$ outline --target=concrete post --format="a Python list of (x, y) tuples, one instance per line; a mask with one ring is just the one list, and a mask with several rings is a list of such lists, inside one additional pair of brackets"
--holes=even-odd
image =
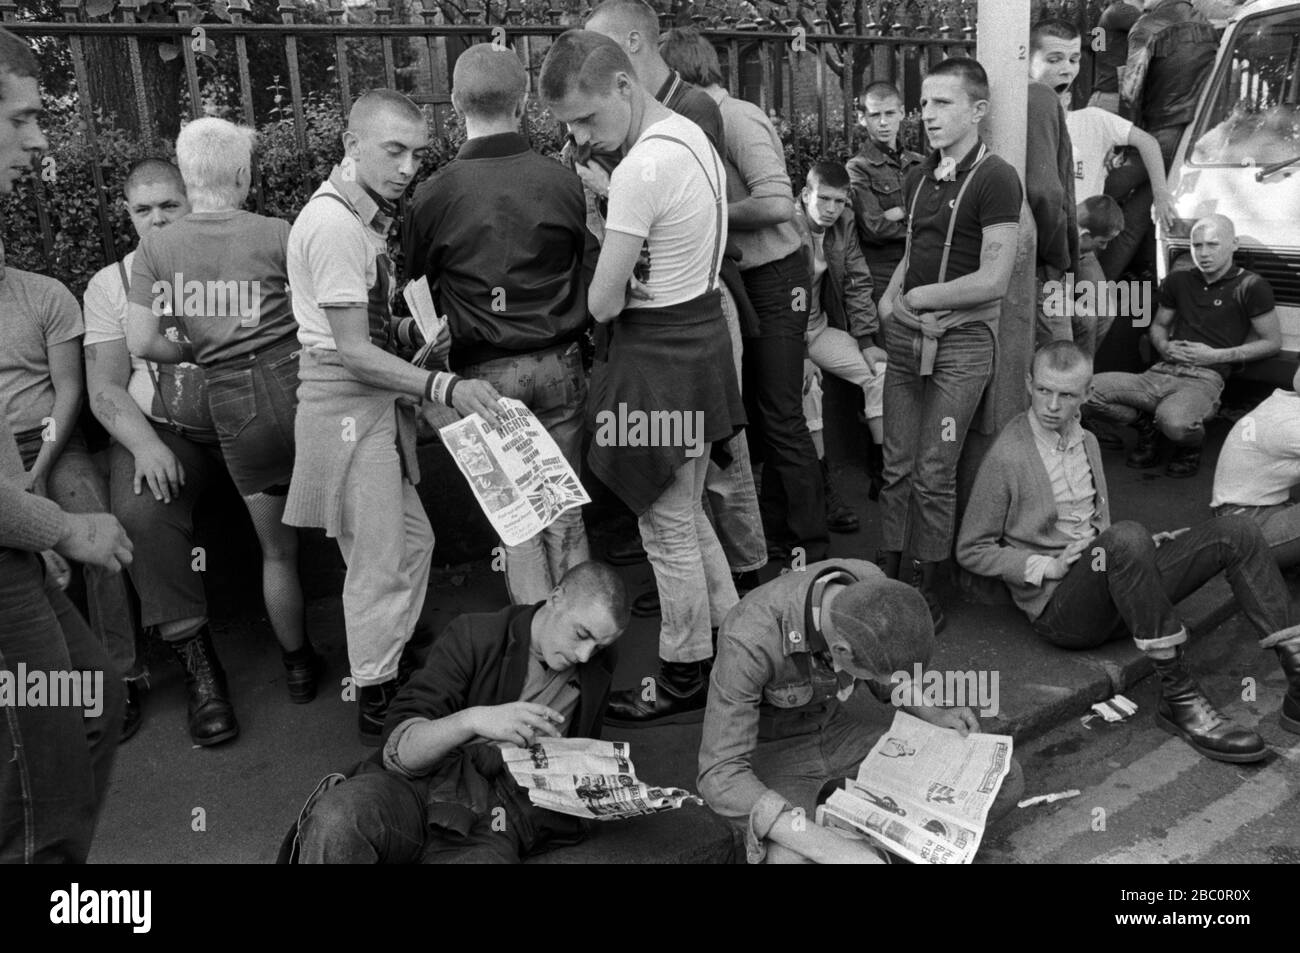
[[(992, 151), (1014, 165), (1023, 183), (1025, 171), (1030, 12), (1030, 0), (980, 0), (977, 9), (977, 57), (989, 76), (991, 103), (981, 134)], [(1032, 357), (1036, 307), (1035, 292), (1036, 226), (1027, 204), (1022, 205), (1020, 233), (1015, 267), (1002, 307), (999, 323), (997, 368), (991, 395), (999, 428), (1029, 404), (1023, 379)], [(980, 462), (994, 438), (971, 431), (966, 441), (958, 473), (958, 497), (959, 515), (964, 508)], [(967, 574), (963, 573), (963, 587), (970, 595), (981, 598), (979, 587), (971, 591)]]

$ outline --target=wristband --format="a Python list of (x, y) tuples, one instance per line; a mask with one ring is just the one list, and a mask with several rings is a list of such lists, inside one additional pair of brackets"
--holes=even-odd
[(456, 382), (460, 380), (454, 373), (443, 371), (434, 371), (430, 375), (427, 391), (429, 401), (451, 406), (451, 392)]
[(431, 402), (434, 401), (434, 394), (435, 379), (438, 372), (431, 371), (428, 375), (424, 389), (424, 399)]
[(458, 383), (460, 383), (462, 379), (455, 375), (451, 375), (451, 379), (447, 387), (446, 396), (446, 403), (448, 407), (453, 407), (453, 396), (454, 390)]

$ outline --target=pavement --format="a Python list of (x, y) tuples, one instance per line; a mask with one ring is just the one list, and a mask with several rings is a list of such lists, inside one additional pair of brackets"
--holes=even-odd
[[(145, 697), (145, 724), (135, 738), (122, 746), (91, 858), (96, 863), (167, 862), (269, 862), (318, 778), (369, 755), (356, 739), (355, 705), (346, 698), (347, 659), (339, 597), (330, 593), (310, 600), (307, 626), (330, 667), (319, 697), (307, 706), (287, 703), (277, 646), (264, 617), (253, 616), (240, 592), (256, 591), (256, 554), (245, 545), (208, 558), (230, 560), (224, 580), (214, 575), (214, 632), (228, 671), (242, 732), (238, 741), (213, 749), (192, 748), (184, 726), (185, 696), (181, 671), (156, 645), (148, 648), (153, 685)], [(955, 585), (948, 585), (945, 602), (949, 620), (931, 667), (943, 670), (981, 670), (998, 676), (998, 713), (983, 720), (984, 730), (1012, 735), (1018, 748), (1086, 713), (1092, 704), (1131, 689), (1150, 674), (1150, 665), (1125, 639), (1095, 651), (1069, 653), (1041, 643), (1013, 604), (984, 605), (964, 599)], [(585, 843), (535, 858), (540, 863), (682, 863), (743, 861), (739, 832), (706, 808), (688, 806), (677, 812), (601, 825)], [(1115, 520), (1138, 519), (1153, 531), (1174, 529), (1206, 519), (1215, 460), (1229, 423), (1214, 421), (1199, 475), (1178, 481), (1157, 470), (1129, 471), (1120, 452), (1103, 453)], [(628, 741), (639, 777), (694, 790), (700, 724), (605, 732), (607, 738)], [(434, 632), (460, 612), (495, 609), (507, 600), (502, 576), (481, 561), (435, 569), (423, 624)], [(865, 499), (866, 476), (854, 465), (841, 463), (833, 468), (842, 494), (863, 518), (859, 532), (832, 536), (831, 555), (871, 558), (879, 542), (879, 506)], [(622, 639), (614, 689), (636, 687), (657, 669), (657, 619), (635, 619)], [(1179, 606), (1194, 635), (1207, 642), (1235, 613), (1226, 583), (1218, 578)], [(648, 563), (619, 569), (634, 596), (654, 584)], [(607, 522), (592, 528), (593, 553), (599, 555), (610, 538), (627, 529)], [(1246, 639), (1245, 626), (1238, 625), (1222, 638)]]

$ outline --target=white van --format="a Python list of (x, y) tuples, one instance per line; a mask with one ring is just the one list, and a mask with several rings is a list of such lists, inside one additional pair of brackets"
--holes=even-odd
[(1234, 221), (1240, 242), (1236, 263), (1265, 277), (1273, 288), (1283, 333), (1283, 353), (1273, 360), (1251, 365), (1243, 376), (1263, 379), (1289, 389), (1300, 350), (1300, 0), (1256, 0), (1241, 7), (1227, 22), (1213, 70), (1174, 159), (1168, 183), (1176, 201), (1177, 221), (1169, 231), (1157, 225), (1157, 271), (1161, 280), (1170, 271), (1190, 266), (1189, 231), (1196, 219), (1219, 212)]

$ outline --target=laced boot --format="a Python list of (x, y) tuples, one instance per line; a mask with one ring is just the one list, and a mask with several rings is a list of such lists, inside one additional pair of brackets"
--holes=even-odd
[(1260, 760), (1268, 754), (1265, 743), (1257, 733), (1237, 725), (1220, 713), (1208, 699), (1187, 670), (1181, 652), (1170, 659), (1152, 658), (1161, 683), (1161, 693), (1155, 717), (1158, 725), (1166, 731), (1180, 736), (1201, 754), (1211, 759), (1233, 763), (1244, 763)]
[(361, 687), (358, 694), (358, 724), (361, 744), (372, 747), (378, 746), (382, 738), (383, 729), (389, 708), (398, 690), (398, 679), (392, 678), (385, 682), (375, 685)]
[(856, 532), (860, 527), (859, 517), (839, 496), (833, 481), (827, 462), (823, 458), (820, 462), (825, 491), (825, 507), (827, 528), (833, 532), (842, 533)]
[(1158, 441), (1159, 431), (1151, 415), (1142, 414), (1133, 425), (1138, 435), (1137, 443), (1125, 460), (1126, 466), (1138, 469), (1148, 469), (1158, 465), (1160, 456)]
[(188, 731), (194, 743), (204, 747), (217, 745), (235, 738), (240, 731), (229, 696), (225, 673), (213, 646), (209, 627), (205, 624), (194, 636), (170, 644), (186, 673)]
[(875, 555), (874, 563), (880, 568), (887, 578), (895, 580), (899, 579), (902, 553), (898, 551), (878, 550)]

